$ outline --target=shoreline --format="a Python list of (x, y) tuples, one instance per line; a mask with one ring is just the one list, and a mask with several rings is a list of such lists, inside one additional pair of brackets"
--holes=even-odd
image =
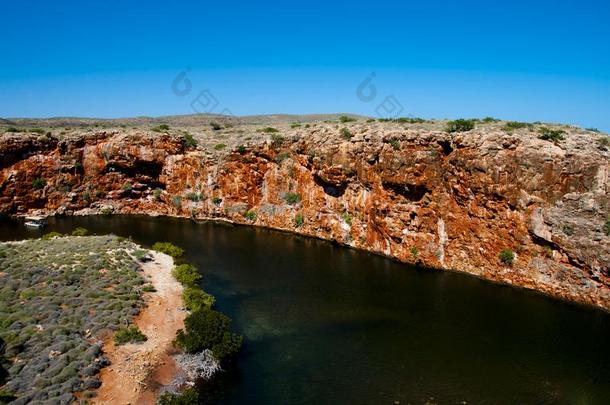
[[(543, 297), (581, 307), (590, 308), (610, 313), (610, 303), (601, 303), (583, 294), (579, 295), (566, 294), (559, 290), (533, 282), (521, 284), (517, 282), (496, 277), (492, 277), (488, 274), (479, 273), (452, 267), (436, 267), (428, 265), (419, 260), (415, 262), (405, 260), (397, 256), (354, 244), (346, 243), (340, 240), (329, 238), (313, 233), (276, 227), (265, 224), (249, 223), (220, 216), (214, 216), (194, 217), (186, 215), (167, 213), (158, 213), (152, 214), (144, 212), (134, 211), (125, 212), (119, 209), (110, 216), (162, 218), (189, 220), (195, 223), (204, 223), (209, 222), (227, 226), (246, 227), (252, 227), (294, 236), (323, 241), (345, 248), (351, 249), (381, 257), (404, 264), (431, 271), (448, 272), (471, 277), (500, 286), (504, 286), (539, 295)], [(74, 212), (70, 214), (59, 214), (54, 211), (36, 210), (37, 214), (49, 218), (106, 216), (98, 211), (84, 210)], [(13, 220), (22, 220), (28, 214), (24, 213), (8, 215)]]
[(111, 361), (111, 365), (101, 370), (99, 377), (102, 383), (91, 403), (104, 404), (155, 404), (161, 387), (172, 382), (178, 370), (172, 357), (174, 350), (172, 343), (178, 330), (184, 327), (186, 313), (183, 309), (182, 295), (183, 287), (171, 274), (174, 262), (170, 256), (151, 250), (152, 261), (140, 264), (144, 275), (157, 291), (144, 294), (145, 306), (133, 322), (147, 337), (147, 341), (137, 344), (132, 343), (116, 346), (111, 335), (104, 338), (103, 351)]

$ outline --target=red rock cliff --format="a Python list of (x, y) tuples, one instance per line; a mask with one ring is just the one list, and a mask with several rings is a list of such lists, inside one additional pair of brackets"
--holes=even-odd
[[(566, 139), (557, 143), (541, 140), (534, 133), (513, 135), (496, 130), (479, 130), (453, 135), (439, 131), (406, 129), (396, 126), (353, 124), (350, 130), (356, 135), (345, 141), (336, 126), (329, 125), (296, 131), (291, 138), (258, 141), (224, 154), (209, 152), (201, 148), (186, 150), (181, 137), (127, 129), (65, 138), (6, 133), (0, 140), (0, 212), (20, 215), (36, 210), (49, 214), (137, 213), (225, 219), (239, 223), (261, 225), (326, 239), (410, 262), (468, 273), (487, 279), (534, 289), (554, 296), (610, 309), (610, 239), (603, 226), (610, 213), (610, 152), (599, 135), (585, 132), (568, 134)], [(498, 258), (503, 249), (513, 249), (516, 258), (510, 266)], [(46, 180), (34, 188), (33, 181), (39, 178)]]

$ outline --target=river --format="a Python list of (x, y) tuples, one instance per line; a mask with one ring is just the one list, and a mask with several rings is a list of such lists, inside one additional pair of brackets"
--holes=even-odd
[(610, 315), (603, 311), (558, 301), (533, 292), (494, 284), (465, 275), (414, 267), (374, 255), (345, 248), (327, 242), (256, 228), (158, 217), (103, 216), (97, 217), (51, 218), (43, 231), (24, 228), (20, 223), (5, 220), (0, 228), (0, 240), (10, 240), (37, 237), (52, 230), (67, 232), (81, 225), (96, 234), (112, 233), (133, 238), (137, 242), (150, 245), (156, 241), (169, 241), (186, 249), (186, 259), (197, 265), (204, 276), (203, 288), (217, 297), (217, 308), (232, 318), (236, 329), (245, 335), (247, 341), (235, 370), (224, 373), (211, 390), (205, 392), (209, 403), (226, 404), (462, 404), (610, 404)]

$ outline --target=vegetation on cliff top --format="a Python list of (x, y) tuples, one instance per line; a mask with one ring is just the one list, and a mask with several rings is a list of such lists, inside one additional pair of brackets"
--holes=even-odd
[(139, 263), (129, 254), (138, 247), (130, 241), (113, 236), (59, 237), (0, 244), (0, 338), (6, 342), (5, 365), (8, 371), (8, 381), (4, 389), (25, 402), (41, 402), (45, 401), (68, 402), (74, 398), (73, 393), (98, 388), (101, 383), (96, 376), (100, 369), (110, 363), (102, 356), (101, 345), (94, 340), (102, 330), (115, 330), (130, 323), (142, 304), (141, 297), (146, 285), (139, 272)]
[(471, 119), (458, 119), (451, 121), (447, 122), (446, 127), (446, 131), (450, 133), (457, 132), (464, 132), (469, 131), (475, 128), (475, 120)]

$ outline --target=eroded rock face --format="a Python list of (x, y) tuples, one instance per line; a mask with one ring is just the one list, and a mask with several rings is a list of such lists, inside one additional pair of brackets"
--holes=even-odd
[[(135, 213), (221, 219), (275, 228), (335, 241), (408, 262), (469, 273), (487, 279), (534, 289), (554, 296), (610, 309), (610, 238), (602, 229), (610, 211), (610, 152), (592, 133), (570, 134), (558, 144), (538, 139), (534, 133), (528, 135), (479, 130), (453, 135), (438, 131), (389, 128), (361, 124), (353, 126), (354, 138), (343, 140), (334, 126), (312, 128), (282, 141), (255, 141), (241, 149), (220, 156), (196, 149), (186, 150), (180, 137), (130, 130), (83, 135), (70, 140), (28, 135), (1, 137), (0, 212), (20, 215), (36, 210), (48, 214)], [(516, 252), (512, 265), (503, 264), (498, 257), (503, 248)], [(36, 178), (44, 178), (47, 184), (39, 190), (31, 185)]]

